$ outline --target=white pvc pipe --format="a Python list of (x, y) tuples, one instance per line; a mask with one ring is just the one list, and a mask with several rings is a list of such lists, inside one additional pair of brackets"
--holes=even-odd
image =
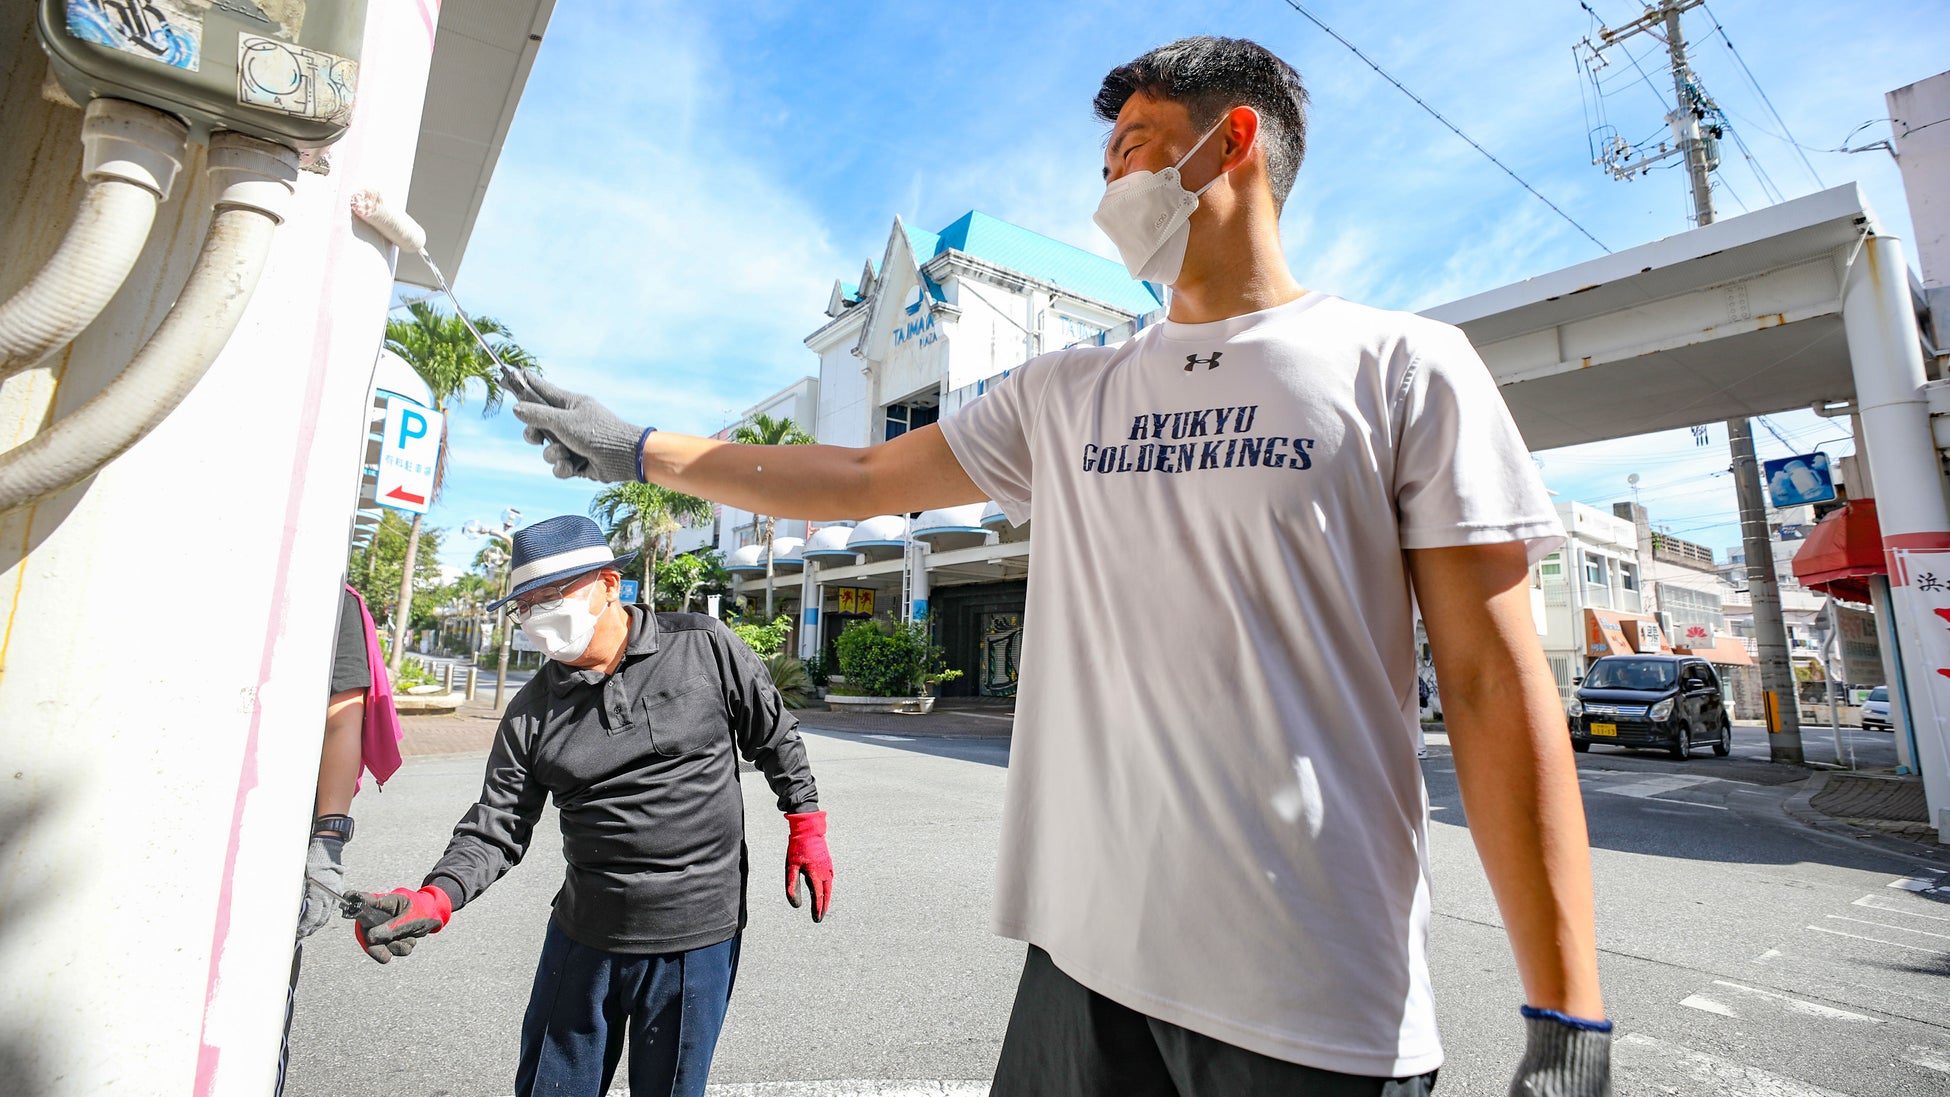
[(82, 131), (86, 192), (64, 238), (42, 268), (0, 306), (0, 380), (30, 368), (80, 334), (114, 297), (145, 246), (160, 203), (167, 199), (183, 157), (188, 130), (181, 122), (153, 108), (119, 100), (97, 99), (87, 104)]
[(208, 235), (175, 305), (120, 375), (87, 403), (23, 444), (0, 456), (0, 513), (43, 499), (86, 478), (147, 435), (181, 403), (227, 344), (251, 298), (290, 198), (299, 167), (296, 152), (273, 143), (222, 131), (211, 138), (208, 172), (217, 197)]

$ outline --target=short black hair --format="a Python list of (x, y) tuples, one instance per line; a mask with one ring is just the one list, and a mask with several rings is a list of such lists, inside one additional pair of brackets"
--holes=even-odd
[(1299, 73), (1270, 51), (1250, 40), (1204, 36), (1181, 39), (1153, 50), (1107, 73), (1092, 105), (1098, 118), (1113, 124), (1126, 103), (1136, 93), (1184, 104), (1195, 126), (1204, 129), (1214, 126), (1225, 112), (1244, 104), (1258, 112), (1263, 145), (1276, 209), (1283, 207), (1305, 155), (1307, 94)]

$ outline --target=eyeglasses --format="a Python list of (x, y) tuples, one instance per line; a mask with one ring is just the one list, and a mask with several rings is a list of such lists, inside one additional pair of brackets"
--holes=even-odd
[(590, 576), (581, 576), (564, 585), (541, 588), (509, 604), (504, 611), (507, 617), (517, 622), (523, 621), (533, 613), (550, 611), (559, 607), (567, 596)]

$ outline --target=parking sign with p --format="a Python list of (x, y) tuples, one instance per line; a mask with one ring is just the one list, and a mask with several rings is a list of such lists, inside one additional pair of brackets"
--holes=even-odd
[(378, 503), (412, 513), (426, 513), (430, 505), (442, 433), (443, 417), (441, 413), (400, 397), (388, 396), (377, 474), (376, 496)]

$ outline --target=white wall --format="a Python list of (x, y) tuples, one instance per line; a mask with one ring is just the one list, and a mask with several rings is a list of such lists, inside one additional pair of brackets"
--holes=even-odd
[[(347, 213), (351, 192), (366, 185), (406, 194), (433, 42), (417, 4), (371, 4), (354, 128), (334, 149), (331, 175), (305, 174), (264, 276), (234, 338), (203, 382), (156, 431), (79, 488), (0, 517), (0, 721), (7, 755), (0, 789), (0, 1057), (17, 1070), (0, 1088), (36, 1097), (115, 1093), (261, 1095), (269, 1092), (279, 1043), (345, 554), (364, 444), (364, 405), (390, 293), (390, 251)], [(34, 4), (0, 6), (0, 297), (12, 293), (48, 255), (79, 198), (80, 112), (42, 101), (43, 61), (30, 28)], [(202, 149), (195, 149), (125, 289), (72, 349), (0, 386), (0, 446), (29, 438), (49, 408), (66, 413), (103, 388), (159, 319), (186, 274), (207, 220)]]

